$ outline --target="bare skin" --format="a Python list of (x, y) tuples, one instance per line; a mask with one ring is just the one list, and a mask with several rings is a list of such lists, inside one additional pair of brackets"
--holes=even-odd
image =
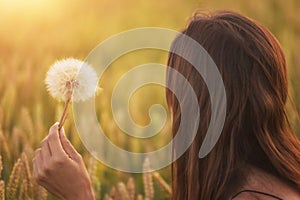
[[(298, 191), (280, 179), (255, 167), (251, 167), (251, 170), (249, 171), (249, 175), (246, 183), (241, 190), (253, 190), (262, 192), (274, 195), (282, 199), (287, 200), (300, 200), (300, 191)], [(239, 195), (235, 198), (232, 200), (274, 200), (275, 198), (270, 197), (259, 194), (251, 193), (247, 193), (247, 192)]]
[(58, 122), (49, 129), (49, 134), (41, 143), (41, 147), (35, 151), (35, 155), (33, 162), (34, 175), (38, 183), (45, 188), (51, 193), (63, 200), (94, 200), (95, 198), (90, 179), (81, 156), (76, 151), (69, 141), (66, 137), (62, 128), (59, 134), (58, 132)]

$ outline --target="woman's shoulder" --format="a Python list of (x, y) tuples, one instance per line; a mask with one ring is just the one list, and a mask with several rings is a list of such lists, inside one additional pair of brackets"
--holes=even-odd
[(255, 167), (251, 167), (245, 184), (239, 192), (235, 196), (232, 200), (273, 200), (271, 199), (278, 200), (300, 200), (300, 190), (295, 189), (283, 180), (269, 173)]

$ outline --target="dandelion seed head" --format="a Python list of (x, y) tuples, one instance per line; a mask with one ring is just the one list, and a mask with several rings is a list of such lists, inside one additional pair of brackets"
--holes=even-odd
[(73, 58), (63, 59), (65, 60), (58, 61), (52, 65), (47, 73), (45, 81), (48, 90), (51, 96), (60, 101), (66, 101), (71, 94), (73, 102), (83, 101), (93, 96), (98, 89), (97, 85), (98, 79), (97, 75), (93, 68), (87, 63)]

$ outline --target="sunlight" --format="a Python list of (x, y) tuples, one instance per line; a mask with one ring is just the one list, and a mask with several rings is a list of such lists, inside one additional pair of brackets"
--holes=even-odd
[(44, 12), (46, 10), (53, 7), (59, 1), (55, 0), (0, 0), (0, 8), (1, 12), (7, 13), (11, 13), (20, 12), (19, 14), (30, 13)]

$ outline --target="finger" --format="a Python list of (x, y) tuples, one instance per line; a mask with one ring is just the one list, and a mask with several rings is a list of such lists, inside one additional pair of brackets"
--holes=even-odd
[(47, 158), (49, 159), (52, 155), (47, 139), (47, 138), (41, 142), (41, 151), (43, 158)]
[(38, 157), (37, 159), (37, 151), (39, 150), (36, 150), (35, 153), (33, 160), (32, 159), (33, 169), (34, 177), (36, 178), (38, 173), (39, 167), (38, 169), (37, 161)]
[(34, 153), (34, 155), (35, 153), (34, 158), (36, 162), (43, 161), (43, 157), (41, 155), (41, 148), (38, 148)]
[(37, 179), (39, 172), (39, 168), (35, 157), (32, 161), (33, 165), (33, 174), (35, 178), (36, 179)]
[(69, 157), (74, 160), (78, 160), (80, 157), (79, 153), (76, 150), (66, 136), (63, 127), (60, 131), (60, 134), (59, 134), (61, 142), (62, 145), (64, 150)]
[(41, 149), (40, 148), (35, 151), (35, 156), (33, 160), (33, 164), (34, 176), (37, 181), (38, 182), (40, 183), (42, 178), (41, 173), (42, 175), (43, 158), (41, 153)]
[(58, 132), (58, 123), (56, 123), (50, 128), (49, 133), (47, 140), (50, 150), (52, 157), (60, 157), (67, 156), (67, 155), (63, 149), (62, 144), (61, 144)]

